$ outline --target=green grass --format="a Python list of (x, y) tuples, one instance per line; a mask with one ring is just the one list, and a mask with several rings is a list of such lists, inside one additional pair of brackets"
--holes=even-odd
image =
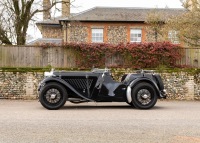
[[(50, 66), (43, 68), (37, 67), (31, 68), (33, 67), (0, 67), (0, 72), (25, 72), (23, 73), (30, 72), (41, 72), (50, 71), (52, 69), (51, 66)], [(171, 68), (159, 67), (161, 68), (151, 69), (143, 69), (146, 70), (155, 70), (157, 72), (162, 73), (166, 73), (183, 72), (187, 72), (189, 74), (193, 74), (191, 75), (198, 74), (200, 73), (200, 69), (190, 68)], [(55, 68), (55, 70), (73, 71), (89, 71), (92, 69), (88, 69), (72, 68)], [(118, 72), (118, 74), (123, 73), (121, 70), (126, 71), (126, 69), (115, 68), (111, 70), (113, 71), (111, 72)], [(131, 71), (131, 69), (128, 70)], [(134, 69), (133, 70), (134, 72)]]

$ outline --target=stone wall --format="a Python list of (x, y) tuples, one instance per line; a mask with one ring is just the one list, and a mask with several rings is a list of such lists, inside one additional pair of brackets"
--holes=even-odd
[(115, 44), (122, 43), (126, 43), (127, 41), (127, 27), (125, 26), (108, 26), (107, 32), (108, 42), (108, 43)]
[(200, 99), (200, 73), (192, 75), (185, 72), (177, 72), (179, 73), (174, 73), (168, 74), (170, 73), (161, 74), (162, 77), (165, 85), (165, 87), (168, 92), (168, 98), (171, 99), (181, 99), (179, 100), (187, 99), (191, 100), (196, 99)]
[(70, 33), (69, 42), (88, 42), (88, 28), (86, 26), (78, 25), (79, 26), (74, 26), (70, 27), (70, 31), (69, 29)]
[(43, 73), (27, 72), (29, 73), (11, 72), (0, 72), (0, 98), (17, 99), (36, 99), (37, 95), (37, 89), (39, 81), (41, 81), (43, 78)]
[[(68, 42), (74, 42), (78, 43), (83, 42), (88, 42), (90, 43), (92, 38), (91, 27), (104, 27), (104, 42), (108, 43), (113, 44), (125, 43), (130, 42), (130, 37), (129, 32), (130, 34), (130, 28), (129, 30), (130, 24), (120, 24), (114, 25), (105, 23), (101, 24), (73, 22), (72, 22), (70, 27), (67, 28), (66, 37), (67, 35)], [(60, 26), (42, 26), (40, 29), (43, 36), (43, 38), (65, 38), (65, 36), (63, 34), (65, 33)], [(148, 27), (144, 27), (144, 25), (136, 25), (132, 24), (131, 27), (135, 27), (135, 28), (139, 27), (143, 29), (144, 29), (142, 38), (142, 42), (155, 42), (155, 32)], [(163, 41), (163, 35), (158, 34), (158, 41)]]
[[(167, 91), (168, 96), (167, 99), (180, 100), (196, 100), (200, 99), (200, 73), (192, 75), (186, 72), (175, 72), (173, 73), (160, 73), (164, 83), (164, 86)], [(120, 81), (121, 79), (121, 75), (129, 73), (133, 72), (132, 71), (130, 68), (128, 71), (124, 69), (125, 70), (115, 70), (114, 72), (114, 76), (116, 80)]]
[(194, 77), (194, 82), (195, 84), (194, 89), (194, 93), (195, 99), (200, 99), (200, 72), (198, 75), (197, 73)]
[(43, 26), (42, 29), (42, 34), (43, 38), (63, 38), (63, 32), (61, 28), (62, 27), (55, 27), (51, 26), (47, 27), (48, 26)]
[[(0, 98), (17, 99), (36, 99), (38, 95), (37, 92), (37, 88), (39, 83), (43, 78), (43, 73), (41, 72), (30, 72), (26, 73), (14, 72), (0, 72)], [(177, 72), (173, 73), (161, 73), (161, 76), (163, 80), (165, 88), (167, 91), (168, 95), (168, 99), (185, 100), (196, 100), (200, 99), (200, 74), (191, 75), (185, 72)], [(125, 73), (129, 73), (133, 71), (131, 70), (125, 70), (119, 69), (121, 70), (113, 70), (113, 75), (116, 80), (120, 80), (121, 76)]]
[(164, 38), (164, 35), (162, 35), (158, 33), (157, 34), (157, 40), (155, 36), (156, 35), (154, 29), (153, 31), (150, 27), (146, 27), (145, 31), (146, 29), (146, 38), (145, 42), (159, 42), (164, 41), (169, 39)]

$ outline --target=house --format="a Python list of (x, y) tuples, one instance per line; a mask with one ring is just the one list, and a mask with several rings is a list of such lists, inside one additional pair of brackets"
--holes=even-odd
[[(43, 38), (34, 41), (34, 43), (40, 43), (57, 41), (68, 42), (73, 42), (80, 43), (78, 42), (95, 43), (95, 42), (102, 43), (108, 43), (115, 44), (123, 42), (123, 43), (132, 42), (155, 42), (155, 33), (151, 31), (146, 27), (150, 26), (145, 22), (149, 14), (156, 9), (152, 8), (131, 8), (109, 7), (95, 7), (87, 10), (80, 13), (75, 14), (71, 14), (69, 5), (64, 5), (63, 3), (62, 10), (62, 16), (54, 18), (48, 19), (48, 12), (44, 14), (44, 20), (36, 23), (41, 32)], [(180, 14), (186, 10), (184, 9), (159, 8), (155, 10), (162, 15), (166, 18), (170, 16)], [(176, 31), (171, 30), (173, 31), (169, 31), (167, 40), (169, 40), (173, 43), (179, 43), (178, 39), (176, 35)], [(49, 3), (44, 0), (44, 6)], [(69, 2), (69, 0), (64, 0)], [(158, 38), (163, 38), (162, 36)]]

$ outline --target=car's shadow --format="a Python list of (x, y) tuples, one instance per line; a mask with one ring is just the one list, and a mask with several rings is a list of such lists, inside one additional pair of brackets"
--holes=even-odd
[[(132, 107), (128, 105), (80, 105), (82, 104), (78, 105), (70, 105), (70, 106), (65, 104), (65, 106), (58, 110), (86, 110), (84, 109), (91, 110), (101, 109), (108, 110), (113, 109), (128, 110), (140, 110), (142, 109), (138, 109), (134, 107)], [(164, 108), (165, 107), (155, 106), (152, 108), (147, 110), (159, 110)]]

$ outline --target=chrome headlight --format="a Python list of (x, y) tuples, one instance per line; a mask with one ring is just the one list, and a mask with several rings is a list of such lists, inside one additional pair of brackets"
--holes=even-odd
[(47, 77), (56, 76), (53, 74), (54, 72), (53, 68), (50, 72), (44, 72), (44, 76)]

